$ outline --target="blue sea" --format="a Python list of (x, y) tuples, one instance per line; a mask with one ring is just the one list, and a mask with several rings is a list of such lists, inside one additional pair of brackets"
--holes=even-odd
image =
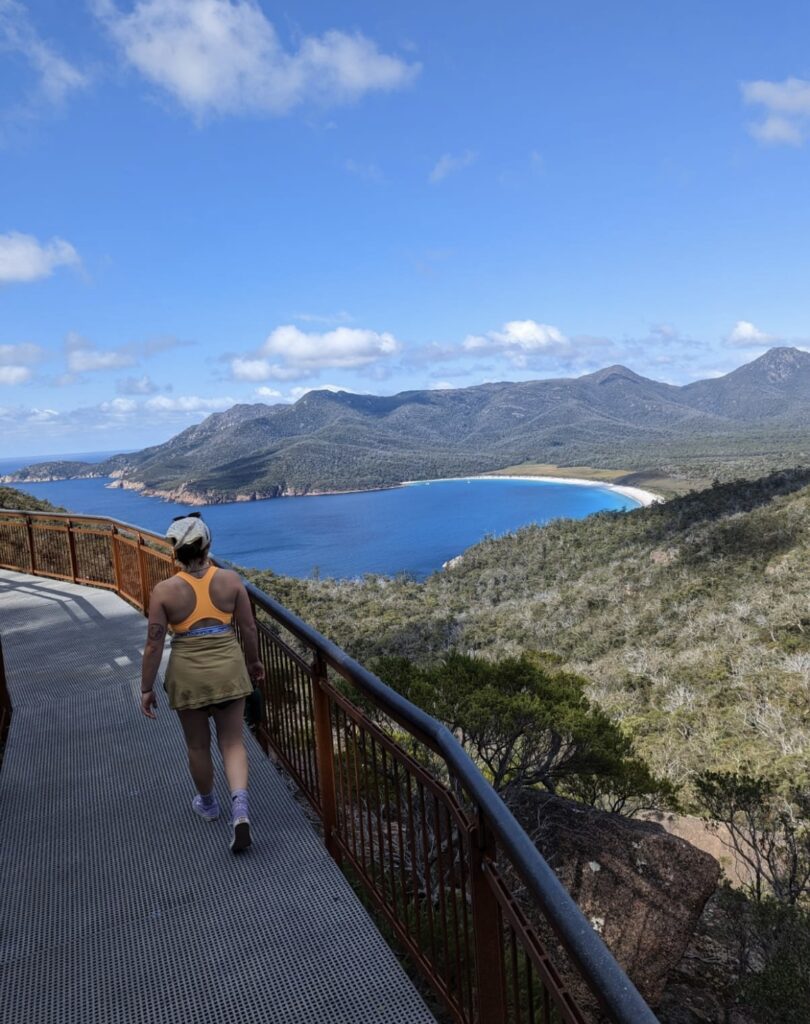
[[(620, 510), (636, 507), (637, 502), (604, 488), (505, 478), (471, 479), (418, 482), (394, 489), (335, 495), (298, 497), (210, 506), (201, 510), (213, 533), (213, 554), (237, 564), (301, 578), (317, 575), (336, 578), (355, 578), (371, 572), (392, 576), (402, 572), (422, 579), (484, 537), (502, 535), (530, 523), (543, 523), (560, 517), (580, 518), (601, 510)], [(188, 507), (105, 486), (107, 480), (98, 479), (22, 485), (21, 489), (78, 513), (109, 516), (162, 534), (171, 519)], [(0, 475), (53, 456), (0, 461)], [(99, 461), (109, 453), (83, 453), (85, 461)]]

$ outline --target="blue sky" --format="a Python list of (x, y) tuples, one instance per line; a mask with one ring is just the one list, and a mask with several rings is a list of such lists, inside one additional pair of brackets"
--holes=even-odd
[(775, 344), (810, 345), (810, 161), (810, 5), (800, 2), (597, 0), (386, 4), (358, 2), (287, 4), (259, 0), (0, 0), (0, 456), (138, 447), (161, 441), (211, 412), (238, 402), (294, 400), (308, 388), (329, 386), (374, 393), (575, 375), (619, 361), (648, 376), (677, 383), (728, 371)]

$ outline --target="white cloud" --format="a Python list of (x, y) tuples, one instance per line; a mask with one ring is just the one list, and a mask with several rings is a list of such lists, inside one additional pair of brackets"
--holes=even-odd
[(146, 400), (145, 408), (152, 411), (165, 412), (198, 412), (203, 411), (208, 412), (219, 411), (229, 408), (236, 403), (233, 397), (223, 397), (205, 398), (197, 396), (179, 396), (175, 397), (157, 396)]
[(50, 276), (57, 266), (77, 266), (81, 262), (78, 254), (71, 244), (59, 238), (52, 238), (48, 243), (41, 243), (33, 236), (11, 231), (0, 236), (0, 284), (29, 282)]
[(136, 360), (128, 351), (121, 349), (115, 349), (103, 350), (96, 347), (88, 340), (71, 331), (66, 338), (66, 354), (69, 373), (74, 374), (120, 368), (134, 365)]
[(762, 104), (770, 110), (792, 115), (797, 114), (810, 115), (810, 81), (791, 77), (782, 82), (773, 82), (765, 80), (750, 81), (742, 84), (743, 96), (746, 102)]
[(236, 357), (231, 360), (231, 371), (234, 378), (238, 380), (257, 381), (270, 379), (272, 375), (272, 368), (267, 360)]
[(264, 386), (257, 388), (255, 392), (256, 396), (262, 398), (282, 398), (282, 392), (276, 389)]
[(430, 390), (454, 390), (459, 386), (451, 382), (442, 380), (430, 384)]
[(101, 403), (99, 407), (102, 412), (120, 415), (127, 415), (136, 411), (138, 407), (138, 403), (134, 399), (121, 398), (117, 398), (107, 402)]
[(33, 408), (27, 413), (27, 421), (30, 423), (48, 423), (60, 418), (61, 414), (56, 410), (47, 408), (43, 409)]
[[(175, 398), (160, 396), (142, 402), (134, 398), (118, 397), (92, 405), (60, 410), (49, 408), (30, 408), (19, 406), (0, 408), (0, 420), (6, 440), (19, 439), (27, 444), (40, 445), (56, 439), (63, 445), (69, 438), (75, 451), (92, 433), (109, 448), (114, 446), (131, 447), (134, 430), (138, 436), (143, 436), (145, 431), (156, 430), (176, 432), (194, 422), (198, 422), (210, 413), (224, 410), (235, 404), (235, 399), (228, 397), (205, 398), (196, 396), (182, 396)], [(32, 450), (45, 451), (49, 448), (39, 447)]]
[(500, 331), (491, 331), (484, 335), (468, 335), (462, 346), (467, 353), (503, 352), (516, 366), (526, 366), (529, 356), (568, 354), (571, 349), (571, 342), (557, 327), (530, 320), (516, 320), (507, 322)]
[(302, 331), (293, 325), (284, 325), (275, 329), (267, 338), (262, 348), (263, 355), (282, 357), (288, 364), (307, 369), (329, 367), (347, 368), (364, 366), (396, 353), (400, 347), (395, 337), (387, 332), (380, 333), (366, 329), (342, 327), (323, 333)]
[(268, 336), (259, 351), (230, 358), (231, 373), (235, 379), (257, 382), (269, 380), (285, 381), (312, 377), (325, 368), (366, 368), (399, 352), (401, 345), (391, 333), (358, 328), (340, 327), (324, 332), (306, 332), (293, 325), (287, 324), (275, 328)]
[(259, 358), (252, 358), (236, 357), (231, 360), (231, 371), (234, 378), (238, 380), (254, 381), (277, 380), (290, 380), (310, 375), (296, 367), (286, 367), (278, 364), (274, 364), (265, 359)]
[(68, 366), (71, 373), (81, 373), (119, 368), (133, 365), (135, 361), (132, 357), (124, 353), (109, 350), (105, 351), (91, 348), (79, 348), (68, 353)]
[(120, 394), (127, 395), (148, 395), (153, 394), (159, 390), (148, 375), (144, 375), (140, 377), (129, 377), (116, 381), (116, 389)]
[(17, 365), (23, 365), (30, 366), (40, 361), (43, 357), (44, 353), (40, 346), (30, 343), (23, 343), (14, 345), (0, 344), (0, 366)]
[(556, 349), (568, 347), (568, 339), (557, 327), (538, 323), (533, 320), (508, 321), (501, 332), (493, 332), (492, 337), (499, 343), (507, 347), (516, 346), (527, 351)]
[(94, 8), (130, 62), (146, 78), (168, 92), (194, 115), (248, 113), (284, 114), (303, 102), (314, 101), (330, 104), (350, 102), (373, 90), (394, 90), (409, 84), (419, 72), (420, 66), (380, 52), (376, 44), (359, 33), (351, 34), (331, 29), (319, 37), (303, 37), (297, 52), (287, 52), (256, 0), (139, 0), (128, 13), (122, 13), (112, 0), (95, 0)]
[(58, 54), (41, 39), (32, 24), (25, 6), (17, 0), (0, 0), (0, 51), (17, 52), (23, 56), (37, 75), (39, 97), (51, 103), (60, 104), (70, 93), (89, 85), (88, 77)]
[(759, 80), (740, 83), (744, 103), (765, 107), (766, 114), (763, 120), (748, 125), (749, 133), (761, 143), (773, 145), (783, 144), (799, 146), (805, 141), (810, 123), (810, 81), (792, 77), (780, 82)]
[(751, 123), (748, 127), (749, 133), (758, 141), (768, 145), (774, 145), (783, 144), (797, 146), (801, 146), (804, 140), (803, 132), (795, 122), (779, 115), (769, 115), (764, 121)]
[(762, 331), (750, 322), (741, 320), (736, 322), (726, 339), (727, 344), (736, 347), (760, 347), (771, 344), (776, 340), (774, 336)]
[(15, 385), (23, 383), (29, 380), (31, 376), (31, 372), (30, 368), (24, 366), (6, 365), (0, 366), (0, 385)]
[(471, 165), (477, 158), (477, 153), (471, 150), (467, 150), (462, 154), (458, 156), (454, 156), (450, 154), (444, 154), (437, 162), (431, 171), (429, 176), (429, 180), (432, 184), (436, 184), (443, 180), (450, 174)]

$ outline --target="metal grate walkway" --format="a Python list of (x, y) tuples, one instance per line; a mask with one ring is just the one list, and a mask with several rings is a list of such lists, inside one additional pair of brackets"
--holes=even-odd
[[(140, 657), (145, 629), (143, 617), (112, 593), (9, 572), (0, 572), (0, 628), (14, 713), (0, 779), (0, 1019), (6, 1024), (219, 1024), (258, 1022), (310, 1024), (429, 1024), (434, 1020), (292, 797), (280, 773), (249, 740), (254, 847), (239, 859), (230, 854), (228, 821), (204, 822), (189, 810), (193, 787), (187, 773), (180, 727), (158, 684), (158, 722), (147, 721), (138, 710)], [(224, 807), (230, 803), (221, 767), (217, 762), (217, 792)]]

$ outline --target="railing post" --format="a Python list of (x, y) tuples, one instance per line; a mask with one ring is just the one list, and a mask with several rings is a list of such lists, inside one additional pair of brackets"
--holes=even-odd
[[(248, 598), (250, 605), (252, 617), (256, 626), (259, 657), (264, 667), (265, 676), (263, 687), (253, 680), (254, 694), (257, 689), (260, 695), (258, 706), (254, 701), (252, 696), (247, 698), (245, 715), (250, 731), (266, 755), (270, 756), (270, 747), (267, 734), (268, 728), (266, 716), (269, 703), (269, 678), (270, 666), (265, 655), (258, 626), (256, 607), (253, 597), (249, 593)], [(234, 629), (238, 641), (244, 653), (244, 637), (235, 620)]]
[(494, 861), (495, 853), (494, 839), (487, 827), (483, 816), (479, 810), (476, 826), (470, 831), (470, 877), (474, 943), (475, 947), (477, 1019), (482, 1024), (506, 1024), (508, 1012), (503, 955), (503, 940), (499, 909), (495, 893), (486, 876), (487, 861)]
[(147, 576), (143, 536), (139, 531), (138, 536), (138, 558), (140, 585), (141, 603), (141, 608), (144, 614), (148, 614), (149, 594), (147, 588)]
[(73, 532), (73, 525), (71, 520), (67, 518), (67, 532), (69, 551), (71, 571), (73, 582), (75, 583), (78, 577), (77, 556), (76, 554), (75, 539)]
[(326, 847), (330, 855), (340, 864), (342, 859), (335, 837), (337, 825), (337, 808), (334, 767), (334, 749), (330, 702), (325, 688), (328, 680), (326, 664), (321, 654), (316, 652), (313, 663), (313, 676), (312, 680), (315, 747), (321, 810)]
[(32, 575), (36, 575), (36, 566), (34, 545), (33, 528), (30, 515), (24, 515), (27, 532), (30, 567), (30, 571)]
[(121, 578), (120, 555), (117, 528), (113, 522), (111, 529), (110, 538), (114, 578), (116, 591), (119, 595), (122, 593)]

